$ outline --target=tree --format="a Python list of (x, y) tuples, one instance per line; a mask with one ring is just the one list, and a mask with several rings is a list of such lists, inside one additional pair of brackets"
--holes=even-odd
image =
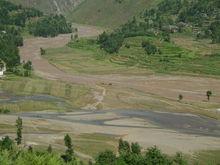
[(150, 55), (154, 54), (159, 53), (160, 50), (154, 45), (147, 41), (143, 41), (142, 44), (142, 46), (145, 50), (148, 55)]
[(220, 20), (216, 20), (218, 21), (213, 22), (210, 27), (211, 32), (212, 32), (211, 36), (212, 38), (212, 42), (215, 43), (220, 43)]
[(126, 155), (130, 153), (130, 144), (126, 141), (122, 141), (124, 140), (120, 138), (119, 141), (118, 151), (120, 155)]
[(132, 143), (131, 145), (131, 149), (132, 153), (136, 154), (140, 154), (141, 152), (141, 148), (139, 144), (137, 143)]
[(107, 32), (103, 32), (103, 33), (99, 35), (98, 39), (97, 41), (99, 45), (100, 43), (100, 48), (105, 50), (106, 52), (110, 54), (114, 53), (118, 53), (118, 52), (122, 45), (124, 40), (124, 37), (119, 33), (115, 33), (117, 32), (110, 34), (105, 33)]
[(24, 76), (28, 77), (29, 76), (31, 75), (31, 72), (33, 68), (32, 66), (32, 62), (31, 61), (27, 61), (27, 62), (23, 64), (23, 67), (25, 71), (24, 72)]
[(18, 146), (19, 144), (20, 146), (22, 139), (22, 128), (23, 130), (22, 124), (22, 120), (19, 116), (18, 119), (16, 121), (17, 132), (17, 136), (15, 140), (16, 140)]
[(180, 93), (178, 97), (179, 101), (182, 101), (183, 97), (182, 93), (181, 95)]
[(69, 162), (73, 160), (74, 160), (74, 152), (72, 143), (72, 139), (71, 138), (67, 133), (64, 138), (65, 145), (67, 148), (64, 155), (60, 156), (64, 159), (65, 162)]
[(52, 146), (50, 144), (47, 149), (48, 154), (49, 153), (52, 153)]
[(107, 150), (107, 151), (100, 153), (96, 159), (96, 165), (115, 165), (116, 159), (116, 155), (111, 151)]
[(42, 48), (40, 48), (40, 53), (41, 55), (45, 55), (46, 54), (46, 50)]
[(211, 92), (210, 90), (206, 92), (206, 95), (209, 102), (211, 95), (212, 97), (212, 90)]
[(145, 158), (145, 163), (148, 165), (172, 165), (172, 161), (168, 159), (169, 158), (165, 155), (155, 146), (156, 147), (149, 148), (146, 153)]

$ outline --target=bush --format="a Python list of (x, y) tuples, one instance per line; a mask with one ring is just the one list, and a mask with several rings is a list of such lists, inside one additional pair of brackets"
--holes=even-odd
[(107, 151), (100, 153), (96, 159), (96, 165), (115, 165), (116, 161), (116, 155), (111, 151), (107, 150)]
[(14, 146), (14, 144), (13, 140), (12, 140), (7, 136), (5, 137), (1, 140), (0, 141), (0, 150), (12, 150)]
[(145, 50), (148, 55), (156, 54), (157, 53), (161, 54), (159, 49), (154, 45), (147, 41), (143, 41), (142, 44), (142, 46)]
[(117, 53), (121, 47), (123, 43), (124, 39), (123, 36), (117, 33), (108, 34), (105, 32), (100, 35), (99, 34), (98, 41), (99, 45), (100, 43), (100, 48), (105, 50), (107, 52), (111, 54), (113, 53)]

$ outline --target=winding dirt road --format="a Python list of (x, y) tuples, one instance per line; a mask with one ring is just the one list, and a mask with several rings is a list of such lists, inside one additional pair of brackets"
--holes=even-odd
[[(103, 92), (106, 96), (114, 90), (110, 89), (106, 90), (103, 87), (103, 84), (113, 84), (113, 88), (117, 91), (121, 90), (120, 93), (112, 97), (116, 97), (125, 91), (132, 89), (143, 93), (151, 96), (155, 96), (159, 98), (164, 98), (163, 103), (167, 104), (171, 107), (178, 109), (178, 105), (168, 102), (171, 100), (175, 102), (179, 94), (184, 94), (184, 100), (191, 101), (195, 102), (197, 104), (202, 105), (205, 98), (205, 94), (207, 90), (212, 90), (214, 93), (210, 102), (211, 103), (210, 107), (214, 104), (214, 110), (219, 109), (220, 107), (220, 79), (209, 78), (199, 77), (160, 75), (134, 76), (136, 75), (126, 76), (113, 74), (109, 75), (76, 75), (64, 72), (50, 63), (40, 55), (40, 48), (53, 48), (62, 47), (67, 44), (70, 40), (70, 35), (59, 35), (58, 37), (52, 38), (32, 38), (24, 40), (24, 46), (20, 48), (20, 52), (22, 60), (31, 60), (33, 64), (35, 72), (39, 75), (46, 79), (59, 80), (71, 83), (86, 84), (84, 85), (90, 86), (100, 91), (100, 88), (104, 89), (100, 92), (93, 95), (97, 98), (97, 102), (101, 103), (104, 99)], [(89, 26), (75, 25), (78, 29), (78, 33), (79, 37), (93, 37), (97, 35), (103, 31), (95, 27)], [(188, 104), (183, 106), (188, 106), (188, 108), (181, 108), (182, 111), (191, 110), (194, 104)], [(137, 98), (137, 94), (132, 93), (133, 95), (129, 98)], [(117, 104), (114, 108), (125, 108), (124, 105), (117, 107)], [(200, 109), (207, 110), (205, 106), (205, 108), (199, 106), (196, 108)], [(108, 103), (107, 107), (111, 107), (112, 103)], [(95, 102), (93, 105), (97, 105)], [(90, 108), (94, 110), (94, 107)]]

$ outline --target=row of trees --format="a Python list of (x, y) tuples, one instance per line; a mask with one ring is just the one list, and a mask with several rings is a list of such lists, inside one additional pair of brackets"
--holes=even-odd
[(100, 153), (96, 159), (96, 161), (95, 165), (186, 165), (188, 164), (181, 153), (177, 153), (174, 157), (170, 157), (162, 153), (156, 146), (154, 147), (148, 148), (146, 152), (144, 153), (141, 152), (141, 148), (139, 144), (137, 143), (133, 143), (130, 145), (127, 141), (123, 141), (121, 138), (119, 141), (118, 151), (119, 155), (117, 156), (111, 151), (107, 151)]
[(49, 15), (51, 16), (46, 16), (38, 19), (35, 21), (30, 22), (29, 25), (28, 24), (30, 34), (36, 36), (49, 37), (47, 36), (53, 37), (57, 36), (59, 34), (71, 33), (72, 31), (72, 29), (71, 24), (67, 23), (67, 22), (64, 16), (62, 15)]
[[(22, 143), (22, 136), (23, 124), (22, 120), (19, 116), (16, 122), (16, 128), (17, 128), (15, 141), (17, 145), (15, 145), (13, 140), (7, 136), (0, 140), (0, 164), (4, 165), (8, 164), (23, 165), (35, 164), (36, 165), (65, 165), (63, 164), (72, 165), (83, 165), (83, 162), (78, 160), (75, 156), (71, 137), (67, 133), (64, 138), (64, 142), (66, 149), (64, 154), (59, 155), (53, 152), (53, 149), (51, 145), (49, 145), (46, 151), (34, 151), (34, 148), (30, 145), (26, 151), (21, 145)], [(131, 145), (126, 141), (120, 139), (118, 147), (118, 156), (110, 150), (107, 150), (101, 153), (96, 157), (95, 162), (89, 161), (89, 165), (140, 165), (188, 165), (187, 161), (183, 157), (181, 153), (177, 153), (174, 157), (170, 157), (163, 153), (156, 147), (149, 148), (146, 152), (143, 153), (139, 144), (137, 143), (131, 143)]]

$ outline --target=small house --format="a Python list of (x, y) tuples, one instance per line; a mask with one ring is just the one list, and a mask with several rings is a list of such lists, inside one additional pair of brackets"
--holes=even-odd
[(4, 61), (0, 60), (0, 78), (4, 76), (4, 72), (6, 71), (6, 65)]

